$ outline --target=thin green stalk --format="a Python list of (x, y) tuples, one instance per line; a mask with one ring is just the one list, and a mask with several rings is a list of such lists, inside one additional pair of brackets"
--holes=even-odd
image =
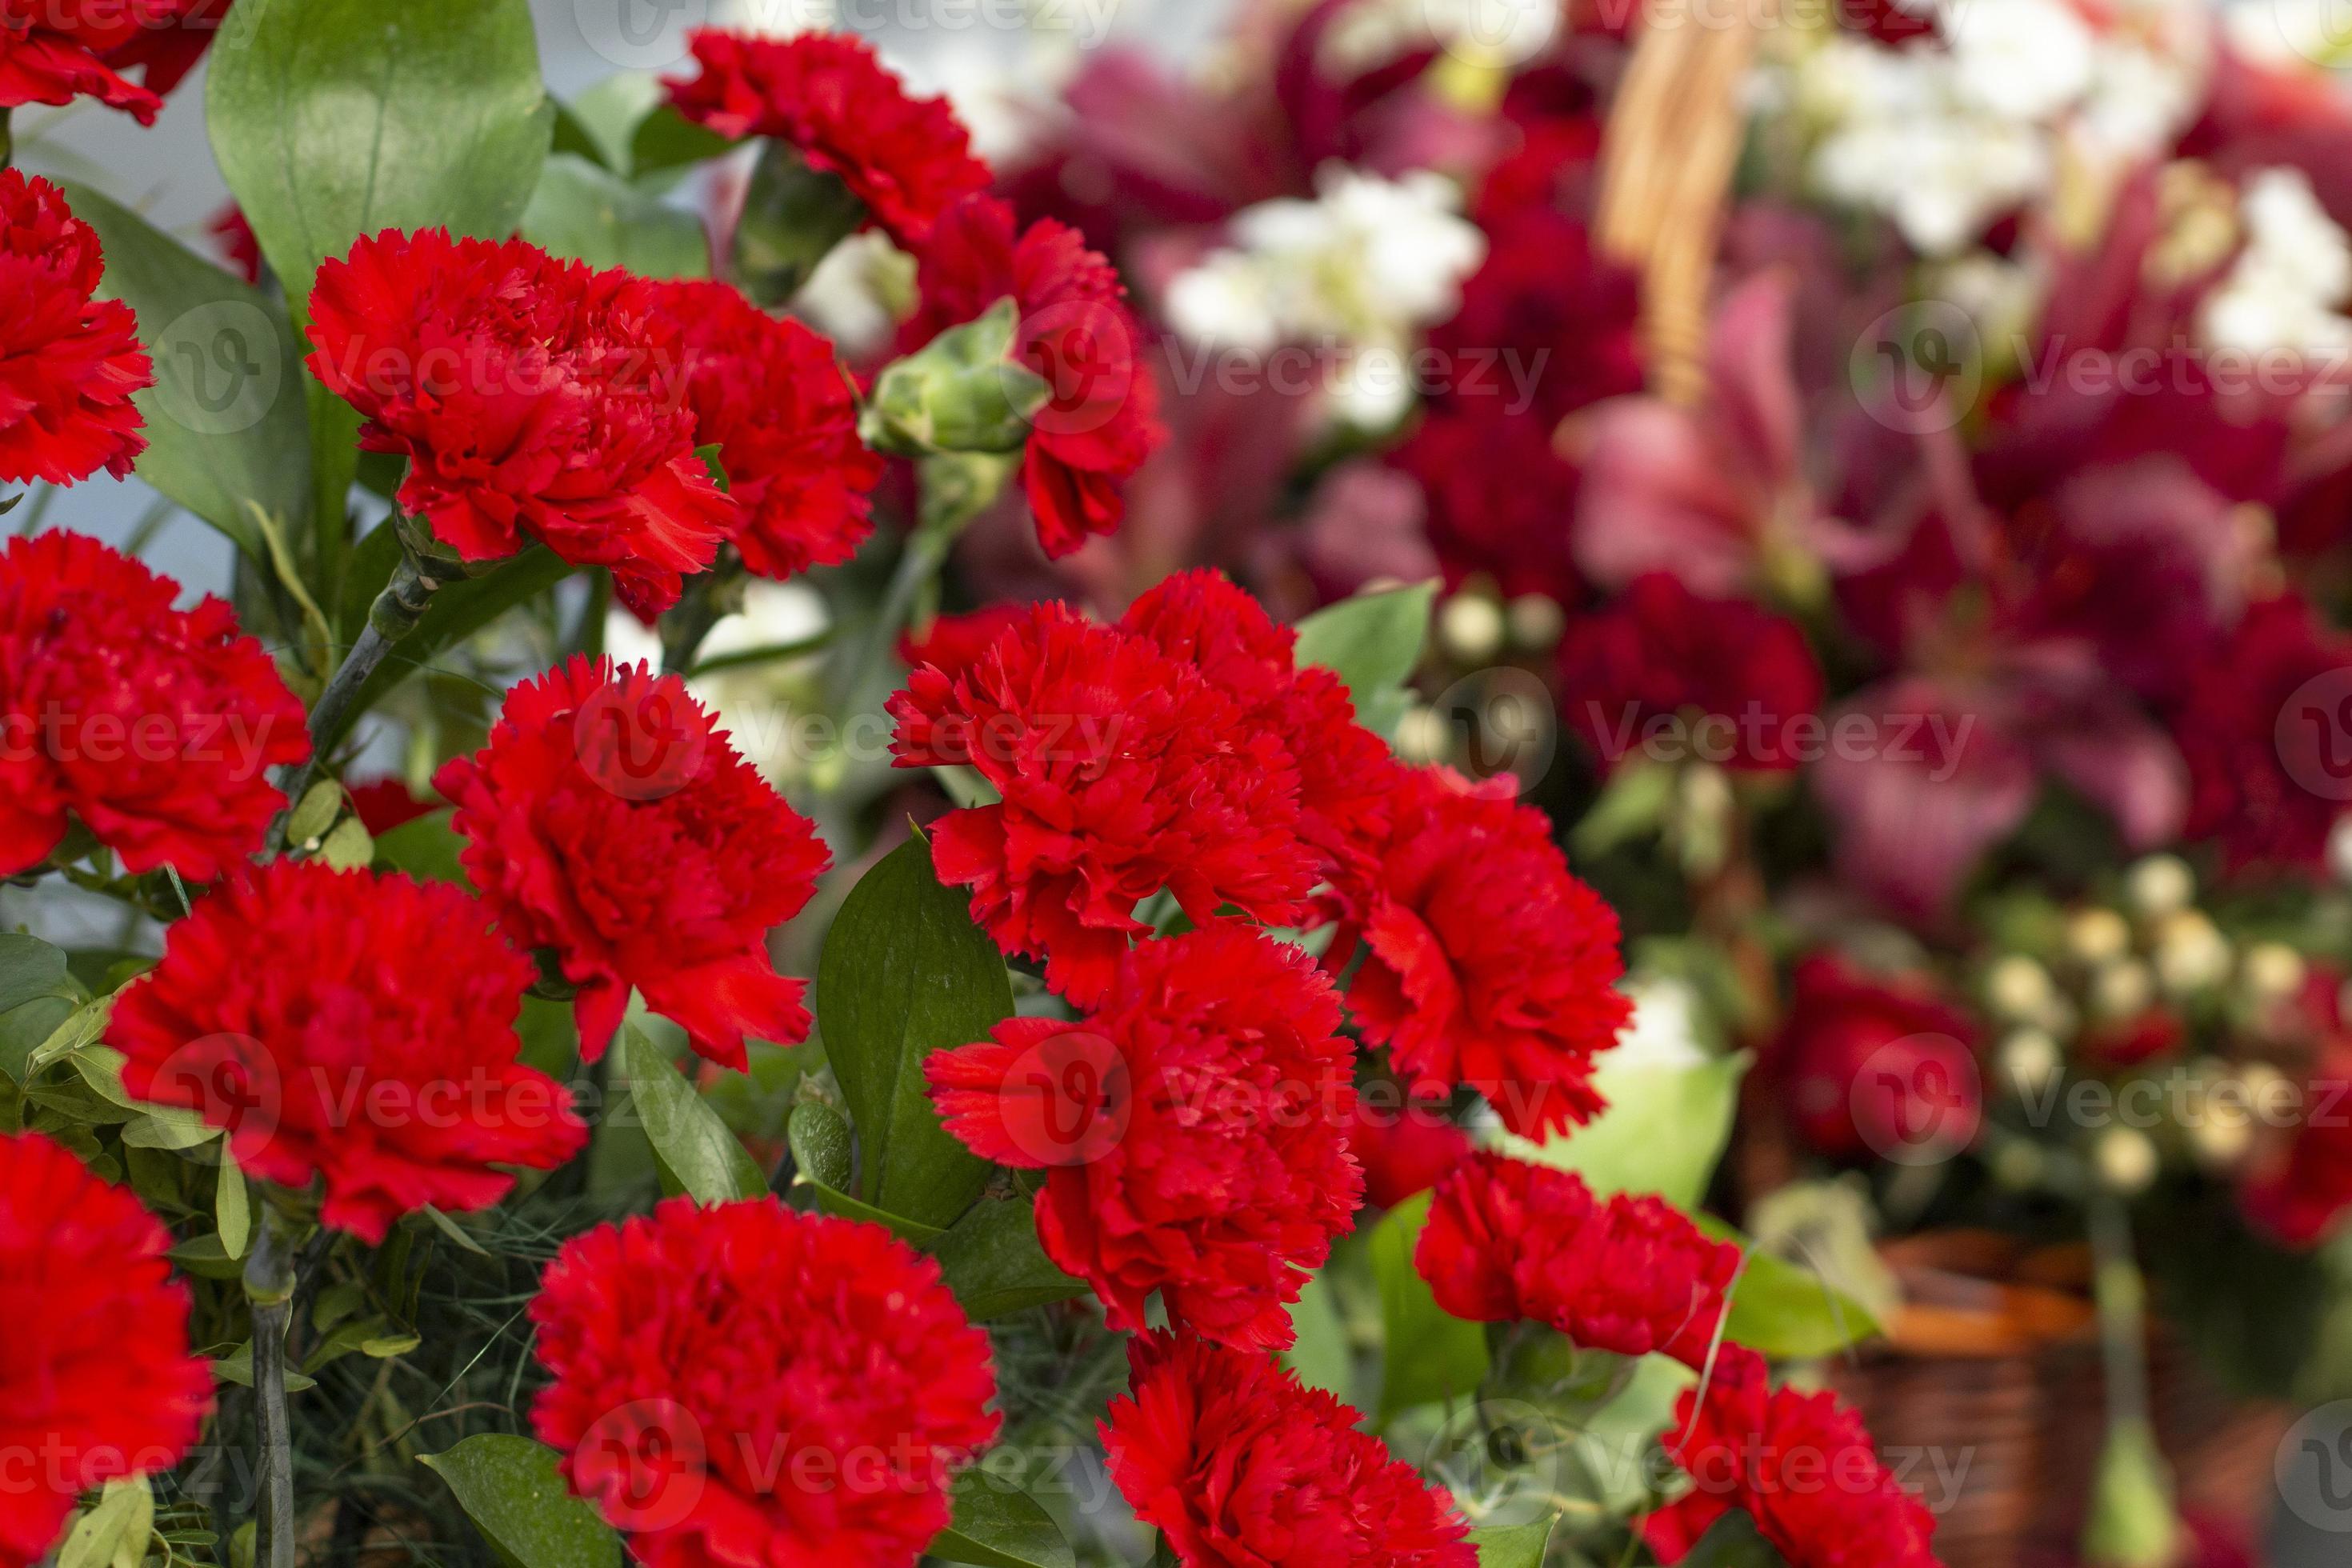
[(251, 1365), (257, 1417), (259, 1490), (254, 1568), (295, 1568), (297, 1536), (293, 1488), (293, 1450), (286, 1393), (287, 1340), (297, 1282), (294, 1248), (274, 1208), (267, 1211), (245, 1268), (244, 1285), (252, 1310)]
[(285, 786), (289, 812), (323, 771), (325, 755), (358, 716), (354, 707), (365, 685), (394, 647), (414, 631), (438, 589), (462, 574), (454, 563), (425, 559), (404, 551), (390, 579), (371, 607), (367, 625), (336, 669), (311, 712), (310, 729), (314, 749), (311, 760), (294, 773)]

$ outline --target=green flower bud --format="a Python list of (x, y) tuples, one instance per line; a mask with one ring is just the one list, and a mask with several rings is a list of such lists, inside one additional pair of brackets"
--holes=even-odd
[(1007, 297), (978, 319), (943, 332), (918, 352), (884, 368), (861, 421), (861, 436), (875, 450), (897, 456), (921, 457), (943, 453), (1012, 453), (1023, 448), (1033, 420), (1050, 399), (1051, 388), (1044, 379), (1011, 357), (1019, 319), (1017, 302)]
[(2182, 1526), (2174, 1507), (2169, 1475), (2148, 1422), (2139, 1419), (2121, 1423), (2111, 1430), (2100, 1464), (2083, 1541), (2084, 1559), (2095, 1568), (2167, 1568), (2177, 1560), (2182, 1542)]

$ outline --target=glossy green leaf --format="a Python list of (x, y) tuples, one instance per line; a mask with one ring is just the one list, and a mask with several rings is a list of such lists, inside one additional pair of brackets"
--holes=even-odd
[(1740, 1084), (1751, 1059), (1744, 1054), (1688, 1064), (1615, 1061), (1604, 1055), (1592, 1081), (1608, 1103), (1608, 1110), (1588, 1125), (1555, 1136), (1539, 1146), (1522, 1139), (1506, 1138), (1505, 1144), (1515, 1155), (1581, 1174), (1598, 1196), (1623, 1192), (1657, 1194), (1685, 1211), (1696, 1208), (1728, 1142)]
[(1432, 582), (1379, 593), (1361, 595), (1326, 607), (1298, 623), (1295, 661), (1299, 667), (1317, 666), (1335, 671), (1348, 686), (1360, 710), (1378, 695), (1400, 689), (1418, 667), (1429, 630), (1436, 584)]
[(928, 1554), (946, 1561), (991, 1568), (1075, 1568), (1076, 1559), (1063, 1532), (1041, 1504), (1023, 1491), (994, 1480), (982, 1469), (967, 1470), (954, 1484), (952, 1524), (932, 1542)]
[(1283, 1363), (1307, 1385), (1325, 1390), (1346, 1401), (1351, 1398), (1353, 1355), (1348, 1341), (1346, 1326), (1339, 1311), (1326, 1273), (1319, 1272), (1307, 1281), (1297, 1300), (1290, 1305), (1289, 1313), (1296, 1337), (1291, 1348), (1280, 1353)]
[(226, 1145), (222, 1147), (217, 1173), (215, 1203), (215, 1226), (226, 1257), (242, 1258), (251, 1237), (252, 1214), (248, 1183)]
[(629, 174), (639, 178), (682, 170), (692, 164), (724, 154), (736, 143), (690, 121), (665, 103), (655, 106), (637, 121), (631, 133)]
[(818, 1208), (826, 1213), (884, 1226), (908, 1240), (920, 1245), (943, 1236), (941, 1229), (886, 1213), (854, 1197), (852, 1133), (847, 1122), (829, 1106), (811, 1101), (795, 1107), (788, 1121), (788, 1140), (799, 1174), (815, 1193)]
[(1424, 1192), (1391, 1209), (1372, 1230), (1368, 1243), (1370, 1262), (1380, 1295), (1383, 1331), (1383, 1366), (1380, 1406), (1381, 1420), (1420, 1404), (1466, 1397), (1475, 1390), (1488, 1369), (1489, 1356), (1484, 1327), (1445, 1314), (1414, 1266), (1412, 1257), (1428, 1215), (1432, 1195)]
[(443, 1479), (469, 1519), (507, 1560), (524, 1568), (619, 1568), (623, 1552), (619, 1536), (597, 1516), (590, 1503), (571, 1494), (558, 1470), (560, 1456), (551, 1448), (516, 1435), (487, 1434), (472, 1436), (442, 1454), (421, 1456), (421, 1462)]
[(540, 177), (555, 115), (541, 82), (537, 42), (526, 0), (273, 0), (233, 8), (211, 50), (205, 110), (219, 167), (301, 316), (320, 261), (345, 254), (357, 238), (387, 228), (446, 227), (459, 235), (502, 239), (514, 232)]
[(1552, 1518), (1523, 1525), (1474, 1530), (1469, 1539), (1477, 1551), (1480, 1568), (1542, 1568), (1547, 1548), (1558, 1519)]
[(971, 1319), (984, 1321), (1034, 1307), (1086, 1295), (1086, 1283), (1064, 1273), (1045, 1253), (1037, 1238), (1033, 1200), (1016, 1198), (982, 1200), (927, 1248), (941, 1264), (946, 1281)]
[(709, 274), (709, 247), (702, 217), (691, 211), (670, 206), (581, 157), (562, 153), (550, 158), (520, 226), (525, 237), (551, 254), (656, 279), (707, 278)]
[(625, 1025), (621, 1033), (622, 1067), (645, 1133), (653, 1149), (666, 1192), (689, 1194), (705, 1205), (760, 1196), (767, 1192), (766, 1178), (740, 1141), (654, 1041), (635, 1025)]
[(1736, 1508), (1724, 1514), (1682, 1559), (1682, 1568), (1785, 1568), (1785, 1560), (1759, 1532), (1750, 1515)]
[(148, 444), (134, 466), (142, 479), (226, 535), (266, 574), (269, 563), (256, 510), (274, 518), (288, 540), (307, 538), (312, 510), (310, 438), (300, 364), (302, 347), (278, 301), (224, 271), (93, 189), (68, 185), (71, 206), (99, 234), (107, 268), (99, 292), (131, 306), (154, 369), (155, 384), (135, 395)]
[(58, 948), (26, 933), (0, 933), (0, 1071), (20, 1085), (26, 1081), (33, 1055), (77, 1012), (84, 994), (68, 972), (67, 954)]
[(1773, 1253), (1754, 1248), (1737, 1229), (1711, 1215), (1698, 1215), (1696, 1224), (1713, 1238), (1739, 1244), (1747, 1252), (1732, 1294), (1723, 1337), (1775, 1360), (1814, 1359), (1828, 1356), (1878, 1333), (1881, 1328), (1863, 1303), (1836, 1289), (1814, 1271)]
[(965, 893), (941, 886), (933, 871), (929, 841), (918, 833), (866, 872), (845, 901), (825, 939), (816, 982), (816, 1010), (827, 1055), (849, 1107), (862, 1152), (857, 1196), (885, 1211), (929, 1225), (950, 1225), (979, 1195), (992, 1169), (947, 1133), (927, 1092), (922, 1064), (930, 1052), (986, 1039), (992, 1027), (1013, 1012), (1005, 963), (992, 942), (971, 922)]

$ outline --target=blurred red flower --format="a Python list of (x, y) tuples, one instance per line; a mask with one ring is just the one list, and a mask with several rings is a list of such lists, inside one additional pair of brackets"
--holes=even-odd
[[(148, 91), (160, 96), (171, 93), (200, 60), (225, 23), (233, 0), (127, 0), (134, 24), (131, 37), (106, 55), (106, 65), (118, 71), (144, 68), (142, 81)], [(103, 8), (110, 0), (85, 0), (95, 7)]]
[(229, 605), (209, 596), (184, 612), (173, 606), (181, 585), (93, 539), (60, 531), (9, 540), (0, 552), (0, 874), (35, 867), (57, 848), (77, 819), (132, 873), (171, 865), (192, 880), (213, 880), (260, 848), (268, 824), (286, 802), (267, 776), (271, 766), (306, 762), (311, 752), (304, 711), (257, 641), (241, 635)]
[(457, 805), (452, 826), (469, 841), (460, 859), (502, 931), (524, 949), (551, 948), (566, 977), (580, 987), (575, 1007), (583, 1058), (598, 1059), (622, 1021), (634, 986), (650, 1009), (682, 1025), (698, 1054), (738, 1070), (747, 1067), (746, 1034), (781, 1044), (799, 1043), (809, 1032), (802, 981), (775, 973), (765, 937), (805, 905), (829, 858), (813, 828), (745, 762), (678, 678), (579, 658), (511, 690), (484, 750), (443, 765), (434, 786)]
[(2300, 596), (2287, 592), (2251, 606), (2213, 658), (2195, 670), (2171, 727), (2190, 778), (2188, 838), (2217, 841), (2231, 868), (2321, 868), (2331, 828), (2352, 795), (2352, 643), (2326, 626)]
[(1866, 1160), (1916, 1148), (1956, 1151), (1972, 1142), (1982, 1112), (1980, 1087), (1972, 1053), (1977, 1030), (1966, 1013), (1917, 985), (1874, 980), (1830, 955), (1816, 955), (1800, 963), (1792, 978), (1788, 1008), (1771, 1058), (1786, 1087), (1783, 1101), (1799, 1133), (1813, 1149), (1832, 1159)]
[(467, 561), (496, 560), (521, 550), (528, 531), (572, 564), (611, 567), (619, 598), (646, 620), (677, 602), (682, 574), (704, 569), (738, 527), (739, 507), (715, 486), (696, 450), (695, 418), (676, 379), (688, 368), (682, 325), (663, 310), (656, 284), (556, 259), (522, 241), (456, 240), (438, 229), (408, 234), (386, 230), (321, 267), (310, 300), (310, 370), (364, 416), (362, 447), (411, 459), (397, 503)]
[(538, 1357), (554, 1376), (533, 1405), (533, 1431), (560, 1453), (565, 1479), (628, 1537), (631, 1554), (652, 1568), (758, 1563), (793, 1568), (835, 1563), (910, 1568), (950, 1520), (949, 1482), (999, 1430), (990, 1345), (941, 1281), (939, 1267), (876, 1225), (797, 1213), (774, 1197), (704, 1208), (681, 1195), (642, 1215), (573, 1237), (549, 1266), (530, 1310)]
[(141, 24), (137, 8), (122, 0), (0, 0), (0, 111), (27, 104), (67, 105), (81, 95), (94, 97), (106, 105), (130, 113), (142, 125), (152, 125), (163, 105), (157, 91), (132, 83), (120, 74), (111, 57), (136, 42)]
[(260, 1177), (295, 1189), (324, 1177), (323, 1221), (378, 1246), (396, 1220), (426, 1205), (462, 1212), (493, 1205), (515, 1184), (509, 1166), (551, 1170), (580, 1152), (587, 1134), (564, 1086), (520, 1060), (516, 1021), (534, 969), (491, 930), (479, 904), (460, 887), (279, 858), (239, 873), (168, 929), (162, 961), (118, 997), (106, 1038), (124, 1053), (123, 1085), (136, 1099), (194, 1110), (226, 1132), (239, 1164)]
[(1308, 1388), (1266, 1355), (1221, 1348), (1192, 1336), (1161, 1331), (1130, 1342), (1131, 1394), (1112, 1403), (1100, 1428), (1114, 1480), (1140, 1520), (1160, 1531), (1183, 1568), (1270, 1568), (1381, 1564), (1385, 1568), (1475, 1568), (1478, 1556), (1450, 1495), (1391, 1456), (1385, 1443), (1360, 1428), (1363, 1416), (1325, 1391)]
[[(145, 445), (142, 417), (131, 397), (154, 382), (150, 358), (137, 339), (132, 310), (120, 301), (93, 300), (105, 268), (97, 233), (72, 215), (58, 186), (12, 169), (0, 169), (0, 482), (72, 484), (103, 469), (117, 479), (127, 476)], [(0, 42), (0, 75), (5, 75), (5, 44)]]

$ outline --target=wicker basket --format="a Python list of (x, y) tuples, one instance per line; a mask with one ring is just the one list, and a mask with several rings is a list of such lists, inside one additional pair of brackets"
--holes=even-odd
[[(1832, 1371), (1831, 1384), (1861, 1411), (1884, 1450), (1898, 1460), (1916, 1450), (1927, 1455), (1905, 1479), (1940, 1508), (1936, 1548), (1948, 1568), (2011, 1568), (2037, 1562), (2071, 1563), (2104, 1434), (2102, 1375), (2084, 1256), (2078, 1248), (2032, 1254), (1991, 1233), (1948, 1232), (1906, 1238), (1885, 1250), (1904, 1287), (1906, 1302), (1884, 1340)], [(2272, 1463), (2294, 1416), (2284, 1406), (2233, 1399), (2214, 1386), (2172, 1337), (2158, 1330), (2150, 1339), (2151, 1395), (2159, 1438), (2175, 1470), (2182, 1507), (2259, 1542), (2276, 1500)]]

